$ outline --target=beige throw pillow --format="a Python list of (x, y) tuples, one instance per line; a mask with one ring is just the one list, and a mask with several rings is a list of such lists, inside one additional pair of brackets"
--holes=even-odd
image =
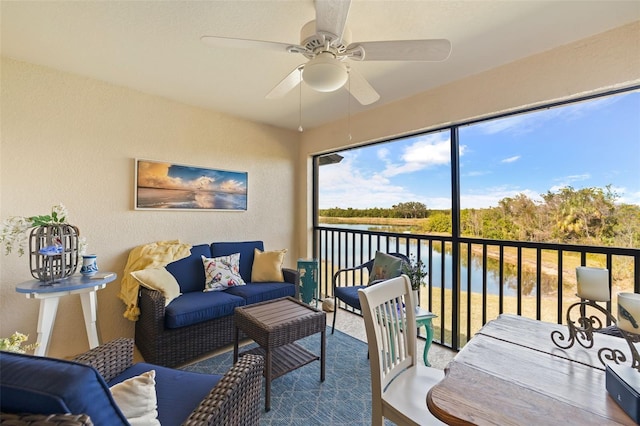
[(160, 422), (157, 419), (157, 399), (155, 387), (155, 370), (151, 370), (138, 376), (133, 377), (115, 385), (110, 388), (111, 392), (116, 403), (129, 422), (133, 426), (160, 426)]
[(263, 252), (256, 248), (254, 251), (254, 263), (253, 261), (251, 280), (253, 282), (284, 282), (284, 278), (282, 270), (282, 266), (287, 249), (273, 251)]
[(130, 275), (134, 277), (141, 285), (147, 288), (160, 291), (165, 296), (165, 306), (169, 304), (172, 300), (181, 295), (179, 285), (174, 276), (164, 268), (151, 268), (130, 272)]

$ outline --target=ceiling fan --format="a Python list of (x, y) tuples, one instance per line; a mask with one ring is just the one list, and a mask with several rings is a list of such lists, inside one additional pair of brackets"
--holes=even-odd
[(360, 73), (344, 62), (348, 59), (354, 61), (443, 61), (449, 57), (451, 50), (450, 40), (442, 39), (408, 40), (351, 42), (351, 33), (346, 24), (351, 0), (315, 0), (316, 19), (302, 26), (300, 44), (290, 44), (270, 41), (242, 39), (207, 35), (201, 37), (201, 41), (216, 47), (265, 49), (274, 51), (301, 54), (310, 60), (298, 66), (293, 70), (265, 96), (269, 99), (281, 98), (303, 81), (313, 89), (322, 92), (331, 92), (343, 87), (349, 78), (348, 90), (363, 106), (377, 101), (380, 97), (376, 91)]

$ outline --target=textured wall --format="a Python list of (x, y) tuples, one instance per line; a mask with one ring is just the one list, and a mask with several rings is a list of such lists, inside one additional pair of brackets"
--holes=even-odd
[[(263, 239), (267, 249), (288, 248), (287, 264), (295, 267), (296, 255), (294, 224), (295, 168), (299, 137), (297, 133), (257, 124), (214, 112), (188, 106), (97, 81), (9, 59), (3, 57), (1, 73), (0, 218), (49, 214), (51, 206), (61, 202), (68, 208), (71, 222), (79, 227), (89, 244), (89, 251), (97, 254), (100, 269), (122, 273), (129, 250), (138, 245), (158, 240), (177, 239), (191, 243), (245, 239)], [(134, 157), (231, 170), (248, 171), (248, 212), (133, 211)], [(30, 334), (30, 342), (35, 341), (39, 303), (15, 292), (14, 285), (30, 278), (27, 257), (0, 255), (0, 337), (17, 330)], [(50, 350), (53, 356), (70, 356), (88, 348), (78, 295), (61, 299)], [(105, 341), (120, 336), (133, 336), (133, 323), (121, 317), (125, 307), (116, 296), (119, 289), (119, 279), (98, 293), (100, 330)]]

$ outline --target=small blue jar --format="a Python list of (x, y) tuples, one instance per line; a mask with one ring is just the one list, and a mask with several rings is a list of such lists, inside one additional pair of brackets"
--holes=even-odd
[(90, 277), (94, 275), (98, 272), (98, 268), (96, 260), (97, 257), (94, 253), (89, 255), (82, 255), (83, 261), (82, 266), (79, 272), (84, 276)]

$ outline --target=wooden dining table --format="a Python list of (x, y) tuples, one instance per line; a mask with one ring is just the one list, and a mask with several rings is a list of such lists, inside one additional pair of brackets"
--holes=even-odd
[(445, 368), (445, 378), (427, 393), (427, 404), (432, 414), (449, 425), (581, 425), (632, 425), (636, 424), (609, 395), (605, 386), (605, 367), (598, 358), (598, 350), (603, 347), (619, 349), (630, 359), (630, 350), (624, 339), (612, 336), (595, 333), (593, 348), (587, 349), (576, 343), (571, 348), (561, 349), (552, 342), (550, 335), (555, 330), (559, 330), (568, 338), (568, 331), (566, 326), (534, 320), (511, 314), (503, 314), (483, 326)]

